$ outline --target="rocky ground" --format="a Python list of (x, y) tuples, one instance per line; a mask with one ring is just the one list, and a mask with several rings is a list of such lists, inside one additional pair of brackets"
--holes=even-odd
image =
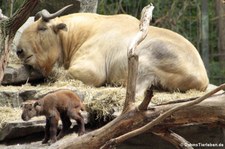
[[(33, 138), (25, 139), (27, 141), (24, 141), (24, 139), (21, 139), (11, 141), (6, 143), (4, 142), (5, 143), (0, 143), (0, 148), (3, 149), (38, 149), (42, 148), (40, 149), (45, 149), (49, 147), (47, 144), (41, 144), (41, 138), (40, 136), (36, 136), (36, 138)], [(39, 135), (38, 133), (37, 135)]]

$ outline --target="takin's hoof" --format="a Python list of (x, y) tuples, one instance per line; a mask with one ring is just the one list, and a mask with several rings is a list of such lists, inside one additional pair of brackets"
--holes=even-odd
[(57, 140), (59, 140), (65, 136), (65, 134), (61, 134), (57, 136)]
[(42, 144), (46, 144), (47, 143), (49, 139), (46, 139), (46, 138), (42, 140)]
[(80, 133), (79, 131), (78, 136), (81, 136), (86, 133), (83, 131), (81, 132)]
[(53, 139), (49, 141), (48, 145), (50, 145), (56, 142), (57, 140), (58, 139)]

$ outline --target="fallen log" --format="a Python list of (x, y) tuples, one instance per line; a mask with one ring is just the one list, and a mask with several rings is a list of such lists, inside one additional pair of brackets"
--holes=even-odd
[[(147, 111), (140, 111), (136, 108), (134, 106), (132, 110), (118, 117), (103, 127), (95, 131), (86, 134), (80, 137), (75, 136), (65, 137), (64, 139), (60, 140), (51, 146), (50, 145), (50, 149), (63, 148), (70, 148), (97, 149), (99, 148), (112, 138), (114, 138), (121, 135), (145, 125), (163, 113), (176, 106), (182, 105), (184, 103), (176, 103), (178, 104), (173, 104), (150, 107)], [(203, 124), (211, 126), (212, 125), (216, 125), (220, 127), (225, 125), (225, 106), (221, 106), (225, 104), (225, 93), (217, 95), (208, 98), (199, 104), (183, 109), (175, 113), (150, 130), (152, 132), (157, 132), (158, 130), (165, 129), (178, 128), (176, 127), (184, 126), (188, 124), (197, 125)]]

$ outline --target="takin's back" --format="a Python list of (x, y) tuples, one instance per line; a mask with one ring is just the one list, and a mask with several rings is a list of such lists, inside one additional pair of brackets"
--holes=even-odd
[(48, 109), (55, 108), (59, 110), (67, 110), (69, 108), (79, 108), (78, 111), (80, 110), (84, 110), (85, 109), (84, 106), (81, 101), (78, 95), (69, 90), (59, 90), (48, 94), (41, 99), (44, 102), (43, 107), (44, 105), (44, 109)]

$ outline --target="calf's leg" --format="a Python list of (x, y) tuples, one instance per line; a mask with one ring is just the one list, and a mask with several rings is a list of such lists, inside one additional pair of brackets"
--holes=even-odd
[(46, 121), (45, 132), (45, 136), (43, 140), (42, 139), (42, 144), (43, 144), (47, 143), (50, 137), (50, 129), (49, 131), (50, 127), (50, 119), (46, 117)]
[(59, 134), (58, 133), (57, 140), (58, 140), (65, 136), (65, 135), (69, 129), (72, 123), (71, 122), (69, 117), (68, 117), (66, 112), (64, 112), (60, 114), (60, 117), (63, 125), (62, 129)]
[(57, 134), (57, 129), (58, 125), (59, 117), (58, 115), (54, 116), (49, 117), (50, 121), (50, 130), (49, 128), (50, 132), (50, 140), (51, 140), (50, 144), (55, 143), (57, 140), (56, 136)]
[(80, 112), (75, 109), (71, 109), (73, 110), (69, 110), (68, 113), (69, 117), (75, 120), (76, 120), (77, 123), (79, 127), (78, 134), (78, 136), (80, 136), (84, 134), (85, 132), (84, 119), (82, 115), (81, 116)]

